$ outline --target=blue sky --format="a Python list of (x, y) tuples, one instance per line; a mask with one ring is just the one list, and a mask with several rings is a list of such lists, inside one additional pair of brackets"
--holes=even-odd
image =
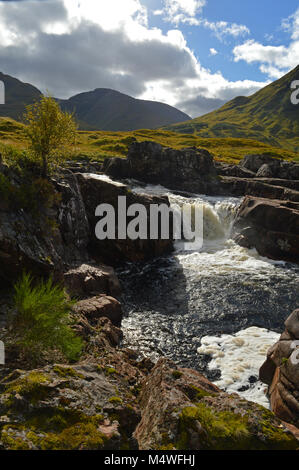
[(285, 74), (299, 63), (299, 2), (294, 0), (281, 1), (275, 0), (64, 0), (39, 0), (0, 1), (0, 70), (37, 86), (43, 91), (47, 89), (56, 96), (66, 98), (76, 93), (100, 87), (113, 88), (138, 98), (158, 100), (178, 107), (193, 117), (209, 112), (237, 95), (250, 95), (262, 87)]

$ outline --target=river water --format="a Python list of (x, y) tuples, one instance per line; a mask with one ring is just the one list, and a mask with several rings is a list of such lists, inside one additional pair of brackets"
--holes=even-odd
[(138, 350), (155, 361), (160, 356), (166, 356), (174, 360), (178, 365), (197, 369), (222, 388), (230, 392), (236, 392), (247, 398), (267, 406), (268, 402), (265, 396), (265, 386), (258, 381), (258, 371), (265, 358), (267, 349), (277, 340), (284, 327), (284, 320), (299, 304), (299, 266), (279, 261), (275, 261), (259, 256), (255, 249), (248, 250), (235, 244), (231, 237), (233, 222), (241, 199), (195, 195), (177, 195), (160, 186), (136, 186), (131, 189), (138, 193), (167, 195), (171, 203), (182, 206), (186, 203), (203, 204), (204, 212), (204, 242), (201, 249), (185, 252), (182, 243), (177, 243), (175, 252), (146, 264), (130, 264), (118, 271), (123, 290), (123, 304), (125, 316), (121, 325), (125, 335), (123, 345)]

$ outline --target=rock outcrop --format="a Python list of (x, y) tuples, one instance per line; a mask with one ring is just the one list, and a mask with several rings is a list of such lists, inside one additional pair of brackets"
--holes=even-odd
[(285, 179), (295, 180), (299, 181), (299, 164), (292, 162), (282, 160), (278, 159), (266, 154), (259, 155), (248, 155), (243, 158), (239, 164), (239, 167), (244, 170), (250, 171), (254, 173), (256, 177), (276, 178)]
[(242, 246), (249, 248), (255, 247), (260, 255), (275, 259), (281, 259), (293, 262), (299, 262), (299, 204), (294, 202), (286, 201), (282, 201), (246, 196), (238, 211), (236, 220), (234, 226), (236, 233), (235, 240)]
[(282, 334), (278, 342), (270, 348), (267, 354), (267, 359), (260, 369), (260, 380), (269, 386), (268, 392), (272, 410), (279, 418), (299, 428), (299, 329), (299, 310), (295, 310), (288, 318), (285, 323), (285, 330)]
[[(69, 266), (90, 260), (87, 250), (89, 238), (89, 228), (84, 206), (76, 178), (70, 172), (49, 184), (43, 191), (50, 191), (48, 197), (56, 200), (51, 207), (44, 206), (41, 199), (38, 215), (29, 207), (25, 208), (19, 207), (13, 208), (2, 195), (0, 206), (0, 277), (10, 282), (16, 280), (25, 269), (38, 276), (48, 276), (52, 273), (58, 279), (62, 279), (62, 273)], [(1, 170), (12, 188), (16, 190), (22, 188), (22, 183), (16, 175), (6, 167), (2, 166)], [(16, 197), (12, 193), (12, 198)]]
[(160, 359), (149, 376), (145, 378), (140, 397), (141, 418), (134, 435), (139, 443), (140, 449), (179, 450), (191, 449), (196, 450), (232, 450), (296, 449), (298, 444), (293, 436), (281, 427), (281, 423), (272, 413), (258, 405), (240, 398), (237, 394), (229, 395), (220, 390), (197, 372), (192, 370), (179, 368), (169, 360)]
[[(172, 221), (170, 217), (170, 224), (169, 239), (164, 240), (160, 237), (156, 240), (150, 238), (150, 213), (149, 208), (151, 204), (161, 205), (162, 204), (169, 206), (169, 202), (167, 197), (163, 197), (134, 194), (128, 185), (118, 182), (114, 182), (108, 178), (104, 179), (96, 175), (84, 174), (77, 175), (90, 226), (89, 243), (89, 249), (93, 257), (98, 260), (102, 260), (114, 266), (119, 262), (130, 261), (144, 261), (171, 251), (173, 247), (172, 238)], [(145, 207), (147, 212), (147, 239), (142, 239), (132, 240), (128, 238), (120, 239), (117, 236), (119, 224), (118, 221), (118, 199), (121, 195), (126, 197), (126, 208), (133, 204), (139, 204)], [(111, 205), (115, 212), (116, 239), (109, 239), (101, 240), (97, 239), (95, 232), (95, 228), (99, 219), (95, 214), (96, 207), (102, 203)], [(122, 215), (125, 215), (126, 209), (122, 211)], [(133, 218), (128, 217), (128, 221)]]
[(135, 142), (130, 146), (127, 158), (126, 160), (118, 158), (105, 160), (103, 169), (106, 174), (115, 178), (134, 178), (150, 184), (160, 184), (171, 189), (201, 193), (210, 193), (210, 185), (214, 183), (218, 179), (212, 156), (207, 150), (193, 148), (189, 148), (178, 150), (171, 148), (164, 148), (159, 144), (149, 141), (139, 143)]

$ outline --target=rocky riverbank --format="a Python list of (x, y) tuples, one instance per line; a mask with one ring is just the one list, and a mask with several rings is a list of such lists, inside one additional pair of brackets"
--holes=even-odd
[[(122, 319), (121, 288), (112, 266), (127, 261), (144, 261), (171, 251), (173, 242), (162, 240), (129, 240), (102, 242), (94, 237), (95, 207), (103, 201), (116, 207), (118, 195), (126, 195), (131, 203), (141, 203), (147, 207), (152, 203), (169, 203), (168, 198), (132, 193), (129, 185), (87, 173), (75, 174), (65, 171), (48, 182), (46, 200), (38, 199), (39, 212), (33, 211), (32, 198), (18, 200), (20, 189), (28, 188), (19, 173), (1, 163), (0, 172), (3, 176), (0, 209), (0, 277), (8, 297), (6, 305), (0, 307), (2, 322), (1, 338), (7, 338), (6, 365), (0, 368), (0, 449), (203, 449), (298, 449), (295, 431), (268, 410), (237, 395), (223, 392), (195, 370), (178, 367), (173, 361), (162, 358), (155, 364), (131, 349), (121, 347), (122, 332), (120, 328)], [(77, 301), (72, 310), (73, 328), (85, 341), (84, 353), (76, 364), (46, 361), (35, 367), (19, 357), (11, 339), (14, 333), (4, 328), (11, 285), (18, 279), (23, 270), (30, 271), (34, 276), (46, 278), (50, 275), (65, 286), (68, 295), (75, 296)], [(240, 170), (241, 176), (220, 176), (221, 172), (233, 171), (215, 165), (209, 152), (192, 149), (178, 153), (169, 149), (165, 152), (155, 146), (154, 152), (155, 166), (151, 156), (146, 153), (152, 144), (144, 143), (142, 154), (136, 146), (131, 149), (127, 161), (119, 160), (106, 163), (104, 169), (112, 176), (111, 168), (122, 168), (122, 178), (134, 177), (147, 182), (176, 186), (175, 190), (220, 192), (229, 187), (226, 178), (257, 181), (252, 168)], [(278, 204), (271, 197), (273, 212), (271, 218), (275, 219), (277, 210), (285, 207), (283, 201)], [(272, 256), (281, 256), (286, 250), (293, 257), (298, 252), (283, 248)], [(258, 221), (266, 230), (271, 231), (264, 221), (268, 217), (258, 217)], [(298, 424), (292, 415), (288, 420), (284, 414), (283, 420)], [(296, 199), (296, 189), (285, 187), (292, 195)], [(283, 188), (274, 184), (262, 183), (273, 188)], [(296, 180), (286, 179), (290, 183), (296, 187)], [(283, 226), (288, 227), (288, 212)], [(290, 236), (287, 243), (293, 243)], [(293, 386), (298, 389), (298, 381)], [(151, 167), (152, 175), (148, 176)]]

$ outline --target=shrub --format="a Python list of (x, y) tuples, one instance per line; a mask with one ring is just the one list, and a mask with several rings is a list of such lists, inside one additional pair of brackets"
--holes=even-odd
[(82, 341), (71, 328), (70, 312), (73, 302), (67, 299), (63, 288), (53, 283), (52, 279), (45, 281), (41, 281), (33, 286), (33, 279), (29, 274), (24, 273), (21, 279), (15, 284), (14, 289), (15, 290), (14, 301), (16, 309), (16, 314), (12, 320), (12, 325), (17, 336), (17, 343), (22, 349), (26, 356), (37, 357), (42, 353), (60, 350), (69, 360), (73, 361), (79, 358), (83, 345)]

